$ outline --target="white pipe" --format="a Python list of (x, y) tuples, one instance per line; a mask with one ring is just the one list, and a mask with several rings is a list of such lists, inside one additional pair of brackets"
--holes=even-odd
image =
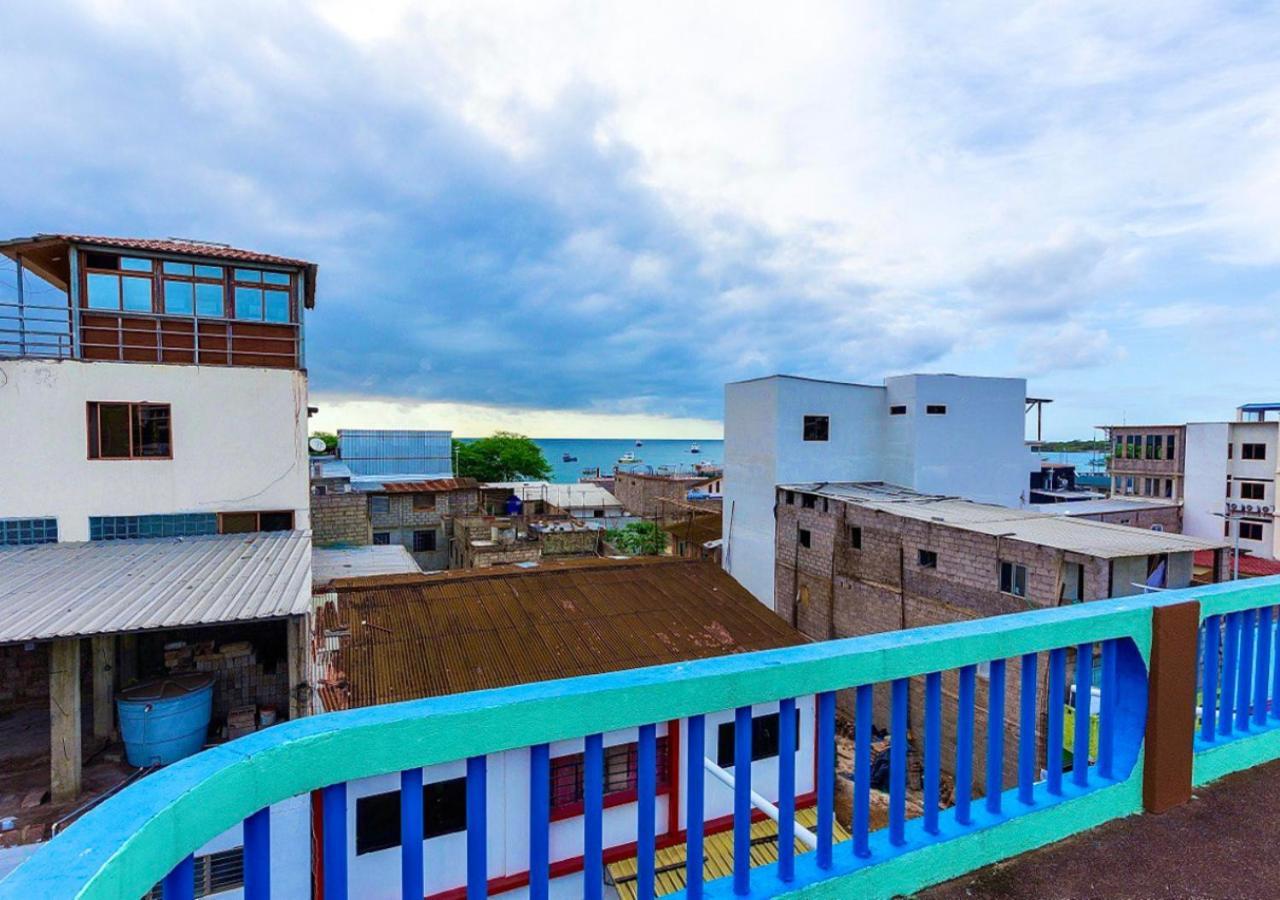
[[(780, 814), (777, 806), (752, 789), (750, 796), (752, 805), (763, 813), (774, 822), (778, 822)], [(734, 776), (723, 768), (713, 762), (708, 758), (704, 758), (705, 769), (721, 782), (731, 789), (735, 786)], [(817, 839), (814, 834), (798, 822), (794, 824), (795, 832), (795, 837), (811, 850), (817, 850)]]

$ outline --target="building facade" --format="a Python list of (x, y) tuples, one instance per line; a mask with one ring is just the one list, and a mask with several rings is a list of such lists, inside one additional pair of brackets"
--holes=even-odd
[(1280, 534), (1276, 529), (1277, 480), (1280, 469), (1280, 421), (1237, 421), (1221, 423), (1191, 423), (1187, 425), (1186, 493), (1184, 507), (1184, 532), (1203, 537), (1217, 536), (1238, 544), (1241, 553), (1269, 560), (1280, 559)]
[(1111, 455), (1108, 461), (1111, 496), (1133, 496), (1181, 501), (1185, 492), (1186, 425), (1146, 425), (1142, 426), (1106, 426), (1111, 446)]
[(1028, 450), (1024, 438), (1025, 380), (934, 375), (908, 375), (890, 378), (877, 387), (778, 375), (726, 385), (723, 560), (728, 571), (766, 605), (774, 605), (775, 486), (790, 482), (886, 481), (923, 491), (955, 495), (1013, 507), (1027, 502), (1031, 472), (1040, 470), (1040, 460)]

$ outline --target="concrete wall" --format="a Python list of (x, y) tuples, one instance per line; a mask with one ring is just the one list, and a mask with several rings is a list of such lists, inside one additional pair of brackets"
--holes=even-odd
[[(449, 569), (453, 517), (474, 514), (479, 510), (479, 489), (465, 489), (421, 494), (405, 493), (384, 494), (388, 501), (388, 511), (384, 513), (370, 512), (370, 524), (372, 533), (388, 533), (390, 542), (403, 544), (424, 571)], [(414, 552), (414, 531), (433, 529), (436, 533), (436, 547), (434, 551)]]
[[(0, 362), (0, 433), (9, 437), (4, 489), (0, 493), (0, 517), (57, 517), (60, 541), (88, 541), (90, 516), (132, 515), (249, 510), (293, 510), (296, 528), (310, 527), (307, 452), (307, 386), (305, 374), (294, 370), (72, 361), (14, 360)], [(90, 460), (87, 453), (86, 403), (94, 400), (171, 403), (173, 459)]]
[(1226, 500), (1226, 483), (1230, 462), (1226, 457), (1231, 423), (1193, 423), (1186, 426), (1185, 435), (1183, 533), (1207, 539), (1222, 539), (1224, 534), (1223, 519), (1213, 513), (1224, 513)]

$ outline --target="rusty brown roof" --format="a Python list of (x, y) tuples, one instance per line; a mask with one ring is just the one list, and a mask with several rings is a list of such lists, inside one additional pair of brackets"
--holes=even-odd
[(673, 516), (661, 524), (661, 528), (677, 540), (691, 541), (700, 544), (722, 538), (723, 525), (721, 515), (694, 514), (681, 517)]
[(803, 644), (807, 639), (752, 596), (717, 565), (707, 562), (661, 558), (642, 560), (581, 559), (577, 564), (529, 569), (473, 570), (440, 576), (403, 576), (337, 581), (337, 604), (323, 604), (316, 617), (317, 646), (325, 646), (325, 633), (338, 634), (338, 648), (330, 653), (320, 695), (328, 711)]
[(441, 478), (419, 481), (382, 482), (381, 491), (392, 493), (432, 493), (471, 489), (476, 489), (480, 486), (476, 479), (468, 477), (458, 478)]

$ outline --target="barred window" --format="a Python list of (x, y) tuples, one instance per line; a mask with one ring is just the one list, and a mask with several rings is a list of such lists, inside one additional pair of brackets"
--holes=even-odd
[[(638, 744), (633, 742), (604, 748), (604, 796), (606, 801), (625, 802), (636, 790), (638, 778)], [(550, 766), (551, 794), (551, 809), (556, 810), (572, 809), (583, 802), (585, 761), (583, 753), (575, 753), (553, 759)], [(669, 785), (668, 737), (656, 738), (656, 783), (660, 789)]]
[[(238, 889), (244, 887), (243, 862), (243, 846), (194, 858), (193, 877), (194, 897), (199, 898)], [(143, 900), (163, 900), (163, 884), (157, 884), (144, 896)]]

